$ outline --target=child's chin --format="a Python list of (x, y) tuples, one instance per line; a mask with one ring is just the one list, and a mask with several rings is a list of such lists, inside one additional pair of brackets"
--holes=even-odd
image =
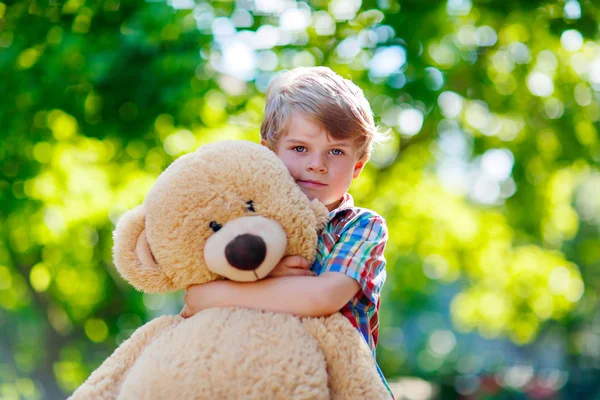
[(326, 204), (326, 199), (322, 198), (319, 197), (319, 193), (316, 194), (308, 188), (303, 188), (301, 185), (300, 187), (301, 191), (307, 196), (310, 201), (314, 200), (315, 199), (319, 200), (321, 203)]
[(312, 201), (312, 200), (317, 197), (312, 193), (305, 189), (300, 186), (301, 191), (308, 197), (308, 199)]

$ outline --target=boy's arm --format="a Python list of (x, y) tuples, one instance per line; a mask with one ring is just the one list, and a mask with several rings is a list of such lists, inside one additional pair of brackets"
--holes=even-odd
[(245, 283), (229, 281), (217, 281), (189, 287), (185, 299), (186, 305), (181, 314), (184, 317), (189, 317), (207, 308), (237, 306), (276, 312), (285, 312), (305, 317), (313, 317), (329, 315), (339, 311), (358, 291), (360, 287), (356, 280), (342, 273), (328, 272), (315, 277), (307, 276), (288, 276), (277, 278), (272, 278), (250, 283)]

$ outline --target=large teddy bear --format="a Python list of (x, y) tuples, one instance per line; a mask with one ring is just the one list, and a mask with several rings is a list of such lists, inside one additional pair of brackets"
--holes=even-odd
[[(249, 282), (265, 278), (284, 255), (299, 255), (312, 262), (316, 254), (317, 233), (328, 220), (327, 209), (316, 200), (310, 202), (296, 185), (283, 164), (270, 150), (257, 144), (241, 141), (224, 141), (200, 147), (196, 152), (181, 157), (169, 166), (149, 192), (143, 204), (124, 214), (117, 225), (114, 235), (114, 262), (119, 271), (134, 287), (145, 292), (167, 292), (186, 289), (190, 285), (225, 279)], [(390, 397), (377, 372), (369, 349), (359, 332), (340, 314), (319, 318), (299, 318), (288, 314), (238, 308), (215, 308), (203, 311), (188, 319), (177, 316), (161, 316), (138, 328), (73, 394), (72, 399), (383, 399)]]

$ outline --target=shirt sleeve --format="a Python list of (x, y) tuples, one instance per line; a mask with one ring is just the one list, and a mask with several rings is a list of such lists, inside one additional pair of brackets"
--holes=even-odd
[(384, 251), (388, 235), (385, 220), (377, 214), (363, 213), (346, 226), (330, 253), (323, 260), (323, 267), (320, 273), (329, 272), (338, 272), (346, 274), (358, 282), (362, 292), (367, 299), (374, 304), (378, 303), (380, 292), (386, 277)]

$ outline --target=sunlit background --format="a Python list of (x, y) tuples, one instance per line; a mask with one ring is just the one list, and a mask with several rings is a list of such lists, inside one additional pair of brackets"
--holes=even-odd
[(600, 8), (595, 1), (347, 0), (249, 0), (213, 1), (191, 0), (24, 0), (0, 2), (0, 397), (4, 399), (66, 398), (135, 328), (158, 315), (180, 312), (183, 294), (147, 295), (136, 292), (120, 278), (111, 261), (112, 231), (121, 213), (140, 203), (157, 176), (178, 156), (221, 138), (258, 140), (266, 87), (276, 72), (298, 66), (326, 65), (362, 86), (383, 129), (389, 129), (392, 138), (378, 148), (364, 173), (351, 189), (357, 203), (386, 216), (391, 236), (387, 249), (388, 279), (383, 295), (381, 338), (376, 356), (399, 399), (600, 399), (600, 317), (598, 293), (600, 286), (600, 34)]

